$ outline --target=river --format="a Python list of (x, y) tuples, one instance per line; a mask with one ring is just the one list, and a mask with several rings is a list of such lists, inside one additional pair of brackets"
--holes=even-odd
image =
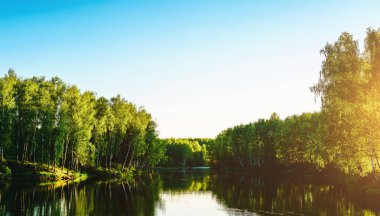
[(380, 200), (348, 193), (344, 188), (324, 182), (294, 178), (288, 178), (276, 176), (269, 176), (233, 174), (218, 174), (210, 171), (192, 172), (181, 171), (171, 172), (161, 172), (131, 182), (113, 181), (96, 181), (90, 180), (78, 183), (62, 184), (38, 185), (28, 182), (14, 182), (0, 183), (0, 215), (174, 215), (190, 215), (194, 216), (209, 215), (380, 215)]

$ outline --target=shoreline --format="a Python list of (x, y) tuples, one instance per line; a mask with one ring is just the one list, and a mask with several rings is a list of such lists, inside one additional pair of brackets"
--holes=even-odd
[(0, 182), (12, 181), (23, 182), (31, 182), (42, 185), (58, 184), (62, 182), (65, 184), (73, 182), (79, 182), (89, 180), (108, 180), (112, 179), (127, 180), (131, 180), (137, 177), (148, 173), (153, 170), (159, 172), (178, 172), (183, 173), (190, 172), (210, 172), (222, 175), (235, 175), (239, 176), (246, 175), (256, 175), (274, 177), (284, 177), (296, 181), (321, 182), (340, 186), (352, 193), (361, 194), (367, 196), (373, 196), (380, 197), (380, 182), (376, 180), (376, 175), (359, 176), (355, 175), (348, 175), (340, 173), (336, 170), (330, 168), (318, 169), (307, 167), (285, 167), (281, 166), (273, 167), (250, 168), (246, 169), (227, 167), (223, 168), (210, 166), (184, 167), (156, 167), (151, 170), (144, 170), (126, 169), (123, 171), (117, 167), (110, 169), (98, 167), (92, 167), (87, 169), (83, 172), (76, 172), (69, 170), (57, 168), (54, 173), (53, 168), (46, 168), (47, 164), (25, 163), (13, 161), (9, 161), (2, 164), (11, 169), (12, 175), (5, 178), (0, 178)]

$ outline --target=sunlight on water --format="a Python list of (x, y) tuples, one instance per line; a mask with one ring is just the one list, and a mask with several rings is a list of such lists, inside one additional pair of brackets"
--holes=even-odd
[(180, 193), (169, 193), (165, 192), (160, 196), (160, 200), (157, 206), (155, 214), (159, 216), (163, 215), (170, 216), (176, 216), (180, 215), (184, 216), (205, 215), (221, 216), (228, 215), (257, 215), (257, 214), (236, 209), (229, 209), (225, 207), (217, 201), (211, 192), (202, 192)]

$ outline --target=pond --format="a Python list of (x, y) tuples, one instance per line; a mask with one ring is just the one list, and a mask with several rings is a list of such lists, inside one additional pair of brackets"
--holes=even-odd
[(161, 172), (142, 179), (138, 179), (132, 182), (112, 181), (89, 181), (77, 183), (48, 185), (44, 186), (15, 182), (0, 183), (0, 215), (193, 215), (197, 216), (206, 215), (380, 215), (380, 200), (348, 193), (345, 189), (335, 185), (311, 180), (304, 180), (297, 178), (290, 179), (285, 177), (235, 174), (219, 174), (209, 171), (190, 172), (182, 171)]

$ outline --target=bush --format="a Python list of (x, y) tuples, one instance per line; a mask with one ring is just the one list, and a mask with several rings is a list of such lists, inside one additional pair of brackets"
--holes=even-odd
[(8, 167), (4, 165), (0, 165), (0, 178), (10, 178), (12, 175), (11, 169)]
[(114, 168), (110, 169), (102, 167), (95, 167), (89, 168), (86, 170), (89, 175), (96, 178), (108, 178), (127, 179), (132, 179), (134, 176), (141, 175), (141, 171), (136, 169), (135, 167), (129, 167), (122, 170), (122, 166), (120, 165), (119, 167), (118, 165)]

